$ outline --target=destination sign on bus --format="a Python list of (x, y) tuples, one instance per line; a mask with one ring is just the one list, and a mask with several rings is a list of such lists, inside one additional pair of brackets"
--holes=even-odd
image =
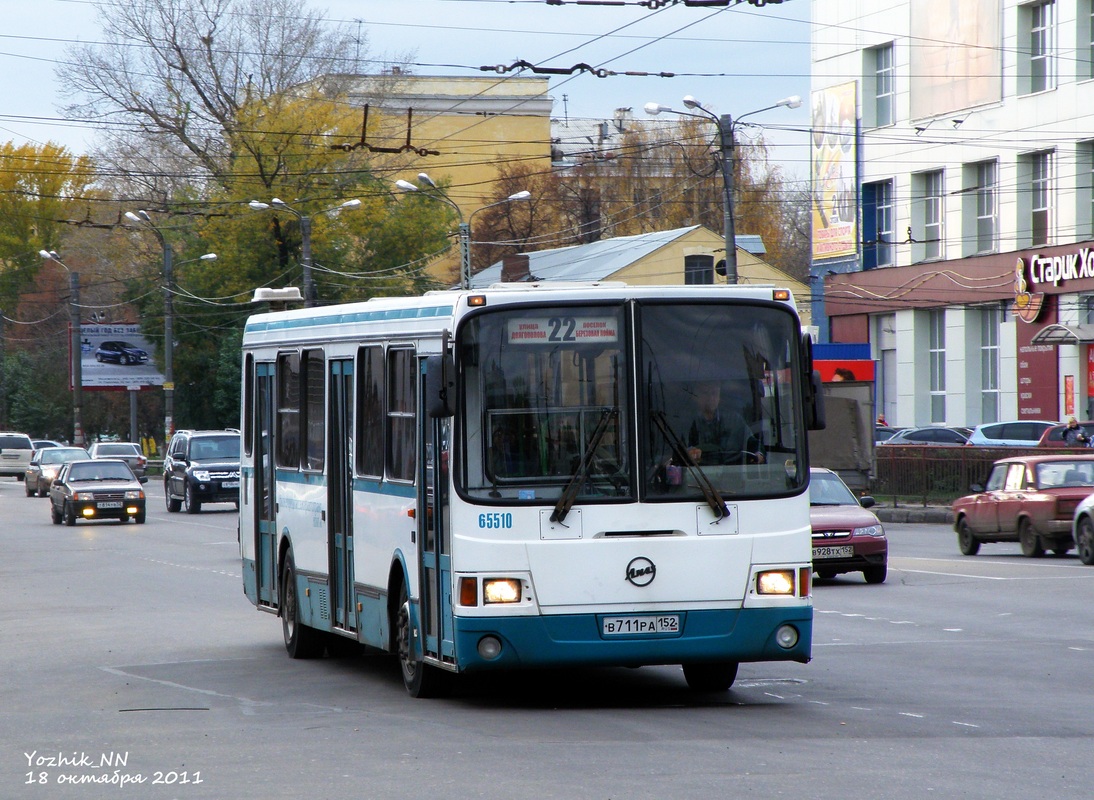
[(618, 321), (614, 316), (595, 317), (554, 316), (550, 317), (510, 319), (508, 323), (508, 343), (513, 344), (547, 344), (556, 343), (617, 342), (619, 338), (618, 329)]

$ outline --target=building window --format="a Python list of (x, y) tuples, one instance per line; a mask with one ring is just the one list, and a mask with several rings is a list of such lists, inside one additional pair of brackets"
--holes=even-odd
[(913, 240), (912, 261), (934, 260), (944, 257), (944, 172), (939, 170), (930, 172), (916, 174), (912, 176), (913, 186), (912, 222)]
[(874, 126), (878, 127), (892, 124), (895, 120), (894, 97), (894, 79), (893, 48), (892, 43), (884, 46), (872, 49), (869, 53), (873, 57), (874, 99)]
[(1035, 246), (1049, 244), (1052, 219), (1052, 152), (1036, 153), (1031, 159), (1031, 229), (1032, 233), (1031, 244)]
[(1001, 321), (1001, 311), (999, 307), (985, 307), (980, 311), (981, 333), (981, 422), (995, 422), (999, 420), (1000, 397), (1000, 359), (999, 336)]
[(1094, 324), (1094, 295), (1082, 295), (1080, 298), (1080, 324)]
[(892, 44), (888, 43), (879, 47), (864, 49), (862, 53), (862, 90), (863, 96), (862, 123), (864, 127), (870, 128), (890, 125), (895, 122), (894, 53)]
[(863, 267), (867, 269), (878, 267), (892, 266), (894, 262), (894, 253), (893, 180), (863, 184), (863, 196), (862, 209), (864, 237), (863, 256)]
[(1090, 0), (1078, 0), (1076, 8), (1076, 23), (1075, 56), (1076, 66), (1075, 79), (1079, 81), (1088, 80), (1094, 77), (1094, 2)]
[(929, 313), (929, 351), (931, 418), (932, 423), (944, 423), (946, 418), (945, 341), (945, 309), (932, 309)]
[(1077, 238), (1084, 239), (1094, 237), (1094, 141), (1089, 140), (1077, 143), (1076, 154), (1075, 214), (1075, 234)]
[(1023, 81), (1025, 93), (1035, 93), (1054, 88), (1056, 81), (1054, 3), (1051, 0), (1023, 7), (1022, 11), (1023, 17), (1021, 22), (1025, 30), (1021, 32), (1026, 44), (1026, 74)]
[(976, 239), (977, 253), (990, 253), (995, 251), (997, 246), (997, 161), (988, 161), (977, 164), (976, 213), (977, 222)]
[(686, 285), (708, 285), (714, 283), (714, 258), (710, 255), (694, 254), (684, 256), (684, 276)]

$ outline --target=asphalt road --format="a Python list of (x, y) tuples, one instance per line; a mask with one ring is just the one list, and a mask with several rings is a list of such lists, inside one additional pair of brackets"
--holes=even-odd
[(212, 505), (202, 515), (168, 514), (153, 482), (148, 524), (80, 523), (74, 528), (51, 525), (45, 499), (26, 498), (19, 482), (0, 478), (0, 798), (458, 798), (977, 798), (1084, 797), (1090, 795), (1089, 754), (1094, 738), (1094, 705), (1088, 683), (1094, 668), (1094, 567), (1083, 567), (1075, 557), (1023, 559), (1016, 545), (986, 545), (977, 558), (959, 556), (954, 533), (944, 525), (890, 524), (890, 579), (871, 587), (855, 574), (815, 586), (814, 660), (809, 664), (745, 664), (728, 694), (693, 695), (676, 667), (522, 673), (466, 681), (451, 700), (413, 700), (404, 693), (394, 661), (384, 657), (292, 662), (281, 644), (280, 620), (254, 610), (242, 593), (233, 507)]

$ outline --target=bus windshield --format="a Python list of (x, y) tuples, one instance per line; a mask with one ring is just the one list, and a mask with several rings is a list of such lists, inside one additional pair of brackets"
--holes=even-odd
[(793, 311), (776, 304), (663, 300), (599, 305), (498, 308), (474, 316), (460, 329), (457, 349), (462, 381), (461, 489), (470, 499), (510, 503), (655, 501), (693, 501), (718, 505), (714, 499), (781, 496), (803, 491), (807, 480), (798, 357), (801, 330)]
[(799, 324), (786, 308), (774, 305), (662, 302), (640, 306), (638, 384), (642, 414), (644, 498), (652, 500), (704, 499), (711, 487), (723, 498), (778, 496), (799, 492), (805, 487), (808, 471), (804, 450), (804, 423), (800, 405)]
[(595, 306), (504, 309), (476, 316), (462, 329), (460, 348), (464, 391), (464, 473), (466, 493), (476, 498), (536, 501), (556, 499), (579, 471), (585, 474), (576, 496), (581, 499), (634, 496), (629, 474), (633, 414), (628, 407), (630, 385), (623, 306)]

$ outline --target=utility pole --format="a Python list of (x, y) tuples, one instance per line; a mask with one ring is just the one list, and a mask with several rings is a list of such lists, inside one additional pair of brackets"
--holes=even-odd
[(71, 345), (72, 354), (73, 416), (74, 423), (73, 446), (83, 447), (85, 442), (82, 426), (82, 342), (80, 321), (79, 290), (79, 273), (69, 270), (70, 285)]

